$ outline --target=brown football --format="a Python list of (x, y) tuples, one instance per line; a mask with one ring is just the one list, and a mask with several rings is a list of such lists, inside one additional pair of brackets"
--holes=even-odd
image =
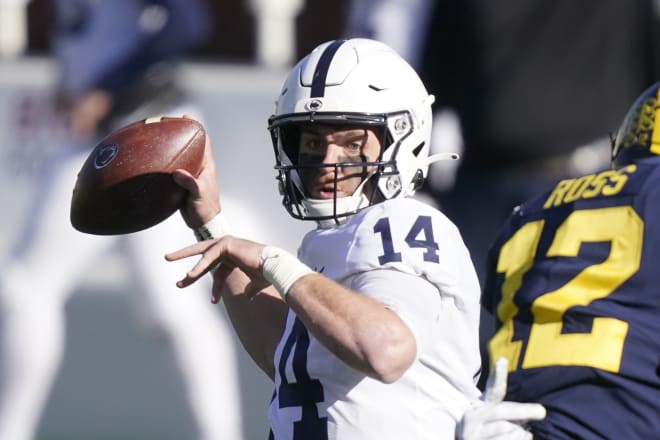
[(131, 233), (146, 229), (166, 219), (180, 208), (185, 200), (186, 192), (174, 182), (171, 173), (177, 169), (185, 169), (197, 177), (201, 169), (205, 143), (205, 131), (202, 125), (193, 119), (173, 117), (161, 117), (148, 119), (133, 123), (113, 132), (101, 141), (92, 151), (78, 174), (72, 197), (70, 216), (71, 223), (78, 231), (98, 235), (114, 235)]

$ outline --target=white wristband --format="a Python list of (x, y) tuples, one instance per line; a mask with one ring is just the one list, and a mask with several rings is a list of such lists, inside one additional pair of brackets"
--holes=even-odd
[(297, 280), (306, 275), (313, 273), (315, 272), (299, 260), (293, 255), (282, 249), (272, 246), (265, 246), (261, 254), (262, 268), (262, 273), (265, 279), (271, 283), (280, 294), (284, 301), (288, 292), (291, 287)]
[(226, 219), (222, 211), (206, 223), (193, 231), (198, 242), (210, 239), (218, 239), (225, 235), (227, 235), (230, 228)]

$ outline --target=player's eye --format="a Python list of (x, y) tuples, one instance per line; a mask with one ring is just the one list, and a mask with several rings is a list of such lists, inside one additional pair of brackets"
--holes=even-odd
[(312, 152), (316, 153), (322, 152), (325, 146), (321, 139), (317, 138), (308, 137), (303, 139), (301, 151)]
[(345, 149), (350, 155), (356, 155), (361, 153), (363, 148), (364, 143), (360, 140), (354, 140), (349, 142), (346, 144)]

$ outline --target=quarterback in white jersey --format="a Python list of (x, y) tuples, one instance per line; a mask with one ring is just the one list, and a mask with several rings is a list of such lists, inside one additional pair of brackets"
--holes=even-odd
[[(466, 402), (466, 396), (475, 395), (473, 375), (478, 369), (479, 358), (474, 351), (478, 313), (476, 300), (465, 295), (476, 288), (471, 261), (455, 226), (441, 212), (413, 199), (394, 199), (376, 205), (355, 215), (345, 224), (336, 228), (314, 230), (305, 237), (298, 255), (304, 263), (345, 286), (370, 296), (398, 314), (413, 333), (417, 346), (417, 357), (401, 378), (390, 384), (373, 379), (346, 365), (307, 332), (293, 312), (289, 312), (284, 336), (276, 353), (276, 394), (270, 409), (271, 422), (278, 431), (288, 433), (282, 438), (294, 438), (291, 431), (296, 421), (321, 424), (326, 419), (329, 438), (348, 439), (436, 439), (452, 437), (454, 424)], [(318, 408), (318, 413), (309, 410), (310, 406)]]
[(455, 225), (439, 211), (410, 197), (423, 182), (431, 162), (445, 157), (428, 157), (432, 98), (412, 68), (387, 45), (368, 39), (325, 42), (296, 65), (285, 83), (269, 125), (275, 149), (278, 178), (285, 207), (294, 218), (316, 221), (319, 227), (306, 235), (296, 257), (282, 249), (232, 237), (223, 225), (213, 159), (208, 153), (203, 171), (197, 179), (184, 171), (177, 171), (174, 179), (191, 193), (182, 215), (203, 241), (168, 255), (170, 261), (202, 254), (201, 260), (178, 284), (183, 288), (214, 268), (213, 301), (222, 300), (245, 348), (276, 386), (269, 410), (270, 438), (280, 440), (351, 439), (453, 439), (456, 423), (470, 403), (480, 397), (476, 384), (480, 368), (478, 333), (480, 289), (470, 256)]

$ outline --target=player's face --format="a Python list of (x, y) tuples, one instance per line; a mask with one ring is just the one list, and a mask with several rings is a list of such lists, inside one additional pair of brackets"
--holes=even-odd
[(374, 130), (369, 128), (345, 127), (340, 128), (327, 126), (307, 126), (301, 129), (299, 151), (299, 165), (327, 165), (322, 167), (302, 168), (299, 172), (308, 197), (319, 199), (332, 199), (335, 195), (335, 185), (337, 198), (350, 196), (369, 175), (373, 170), (374, 166), (333, 166), (339, 164), (372, 162), (377, 161), (380, 153), (380, 142)]

